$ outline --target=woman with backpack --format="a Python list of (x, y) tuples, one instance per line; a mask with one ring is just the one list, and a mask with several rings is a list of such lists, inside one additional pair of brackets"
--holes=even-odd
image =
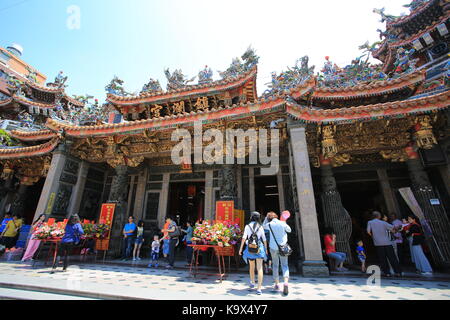
[[(80, 236), (84, 234), (83, 229), (81, 225), (79, 216), (75, 214), (70, 217), (70, 219), (65, 228), (65, 234), (61, 240), (59, 249), (58, 256), (64, 255), (64, 260), (63, 271), (66, 271), (68, 263), (68, 255), (70, 250), (71, 250), (80, 243)], [(57, 261), (56, 259), (53, 265), (51, 273), (54, 273), (57, 267)]]
[[(250, 223), (245, 226), (244, 232), (239, 252), (239, 255), (243, 255), (244, 261), (249, 264), (250, 284), (250, 288), (254, 289), (255, 285), (254, 273), (255, 269), (255, 263), (258, 275), (257, 295), (261, 295), (262, 293), (261, 289), (263, 281), (263, 260), (267, 260), (267, 243), (264, 230), (261, 224), (260, 212), (255, 211), (251, 213)], [(243, 253), (242, 251), (245, 243), (247, 245)]]

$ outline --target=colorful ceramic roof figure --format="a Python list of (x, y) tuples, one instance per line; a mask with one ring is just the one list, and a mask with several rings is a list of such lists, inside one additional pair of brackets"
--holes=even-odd
[(417, 61), (418, 67), (430, 61), (429, 55), (425, 51), (430, 50), (434, 59), (445, 53), (446, 46), (442, 43), (448, 43), (446, 39), (450, 25), (450, 2), (443, 0), (415, 0), (404, 6), (410, 8), (410, 13), (407, 15), (396, 17), (385, 14), (383, 9), (373, 11), (381, 15), (382, 21), (386, 21), (386, 31), (378, 30), (380, 37), (383, 41), (380, 46), (373, 51), (373, 56), (385, 63), (383, 70), (386, 74), (392, 72), (395, 67), (393, 65), (396, 60), (397, 49), (401, 47), (405, 50), (416, 49), (414, 56)]

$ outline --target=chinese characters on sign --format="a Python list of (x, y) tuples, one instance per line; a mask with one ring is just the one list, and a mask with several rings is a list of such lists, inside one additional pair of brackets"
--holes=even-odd
[(234, 221), (234, 201), (217, 201), (216, 204), (216, 220), (219, 221)]
[[(106, 224), (110, 227), (110, 231), (112, 226), (115, 210), (116, 204), (108, 203), (104, 204), (102, 204), (99, 221), (100, 224)], [(109, 246), (109, 234), (106, 239), (100, 241), (102, 246), (98, 245), (96, 250), (108, 250)]]

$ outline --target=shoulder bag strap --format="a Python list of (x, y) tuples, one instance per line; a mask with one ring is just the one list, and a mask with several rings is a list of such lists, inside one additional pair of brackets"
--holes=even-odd
[(272, 229), (270, 224), (268, 224), (269, 226), (269, 228), (272, 234), (276, 244), (277, 244), (278, 247), (280, 247), (280, 246), (277, 241)]

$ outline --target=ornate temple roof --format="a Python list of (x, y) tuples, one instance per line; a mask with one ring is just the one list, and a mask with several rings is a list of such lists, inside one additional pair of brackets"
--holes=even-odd
[(321, 99), (334, 100), (358, 98), (365, 97), (388, 94), (411, 86), (417, 86), (425, 80), (425, 70), (419, 70), (412, 73), (406, 74), (398, 78), (379, 81), (374, 81), (368, 84), (361, 83), (361, 85), (335, 88), (326, 88), (328, 87), (315, 88), (311, 98), (316, 99)]
[(441, 1), (439, 0), (431, 0), (429, 1), (424, 3), (419, 6), (412, 11), (408, 15), (402, 16), (392, 21), (388, 21), (386, 25), (394, 27), (399, 27), (406, 23), (410, 22), (424, 14), (426, 14), (426, 11), (433, 7), (435, 5)]
[(0, 151), (0, 160), (7, 159), (23, 158), (40, 156), (48, 153), (53, 151), (59, 143), (59, 137), (54, 137), (49, 141), (45, 143), (39, 145), (27, 147), (23, 147), (1, 148)]
[(22, 141), (36, 141), (49, 140), (57, 136), (57, 134), (53, 131), (49, 130), (27, 131), (11, 130), (10, 134), (12, 137)]
[(287, 113), (293, 115), (297, 119), (312, 122), (343, 122), (355, 120), (362, 121), (370, 119), (392, 117), (433, 112), (445, 109), (450, 106), (450, 91), (446, 91), (438, 94), (415, 99), (404, 100), (379, 104), (362, 106), (356, 107), (319, 110), (289, 102), (287, 104)]
[[(159, 103), (179, 99), (184, 97), (188, 98), (192, 96), (202, 95), (213, 92), (216, 93), (236, 88), (244, 85), (252, 81), (251, 85), (255, 87), (255, 83), (257, 71), (257, 67), (255, 65), (252, 69), (236, 78), (229, 78), (208, 83), (195, 85), (189, 85), (180, 89), (165, 91), (167, 92), (144, 92), (137, 96), (122, 96), (111, 94), (107, 94), (107, 101), (120, 106), (123, 105), (133, 105), (143, 103)], [(256, 95), (256, 89), (255, 91), (255, 97)]]

